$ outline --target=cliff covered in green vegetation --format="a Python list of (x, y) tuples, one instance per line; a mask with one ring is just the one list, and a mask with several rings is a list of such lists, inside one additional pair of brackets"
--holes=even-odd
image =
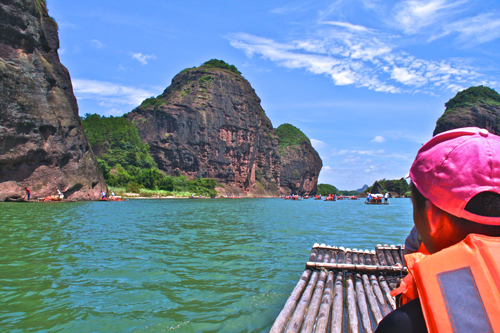
[(449, 130), (462, 127), (475, 127), (486, 128), (489, 132), (500, 135), (500, 95), (494, 90), (490, 88), (482, 86), (476, 86), (459, 92), (445, 104), (446, 109), (443, 115), (437, 120), (435, 129), (433, 135)]
[(404, 197), (410, 190), (408, 182), (403, 178), (400, 179), (390, 180), (383, 179), (376, 181), (373, 185), (365, 189), (364, 193), (371, 193), (374, 185), (377, 183), (382, 187), (383, 192), (390, 192), (394, 196)]
[(183, 176), (175, 177), (166, 175), (159, 170), (149, 151), (149, 144), (141, 142), (137, 128), (129, 121), (123, 117), (102, 117), (96, 114), (92, 115), (88, 114), (82, 119), (82, 123), (93, 151), (98, 158), (98, 163), (108, 185), (115, 187), (125, 187), (128, 192), (138, 192), (142, 189), (176, 192), (188, 192), (197, 195), (215, 196), (217, 183), (212, 179), (199, 178), (194, 180), (190, 180)]

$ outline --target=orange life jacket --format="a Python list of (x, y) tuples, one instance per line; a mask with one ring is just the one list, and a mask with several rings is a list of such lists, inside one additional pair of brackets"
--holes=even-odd
[(418, 293), (428, 332), (489, 332), (500, 331), (500, 237), (491, 237), (475, 234), (471, 234), (461, 242), (431, 255), (425, 255), (419, 252), (404, 256), (410, 272), (401, 287), (393, 291), (395, 295), (402, 290), (404, 297), (415, 299)]

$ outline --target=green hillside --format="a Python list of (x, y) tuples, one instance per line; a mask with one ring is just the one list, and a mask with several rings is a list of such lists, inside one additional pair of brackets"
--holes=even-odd
[[(382, 187), (385, 191), (393, 192), (398, 193), (398, 195), (402, 196), (406, 194), (410, 191), (410, 187), (407, 181), (403, 178), (400, 179), (393, 180), (389, 180), (383, 179), (377, 181)], [(363, 192), (366, 193), (371, 192), (373, 185), (369, 187)]]
[(310, 145), (310, 140), (301, 130), (290, 124), (286, 123), (279, 126), (276, 130), (277, 134), (279, 138), (280, 150), (290, 146), (300, 146), (301, 142), (306, 142)]
[(328, 184), (318, 184), (318, 187), (317, 194), (324, 196), (326, 196), (330, 194), (338, 194), (338, 191), (336, 187), (332, 185)]
[(125, 187), (126, 191), (139, 193), (142, 189), (188, 193), (198, 195), (215, 196), (217, 183), (212, 179), (201, 178), (189, 181), (185, 176), (174, 177), (166, 175), (159, 170), (149, 151), (149, 144), (141, 142), (137, 129), (132, 123), (123, 117), (102, 117), (96, 114), (86, 114), (82, 121), (83, 126), (90, 144), (98, 160), (99, 166), (108, 185), (112, 187)]
[(479, 102), (482, 102), (491, 105), (500, 105), (500, 95), (494, 90), (488, 87), (480, 86), (475, 87), (471, 87), (462, 91), (458, 92), (455, 97), (449, 100), (445, 105), (447, 109), (452, 109), (459, 106), (470, 106)]

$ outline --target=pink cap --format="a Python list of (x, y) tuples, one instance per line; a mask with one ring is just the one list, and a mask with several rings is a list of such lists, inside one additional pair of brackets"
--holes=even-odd
[(432, 202), (435, 206), (452, 215), (482, 224), (495, 225), (500, 225), (500, 217), (485, 217), (468, 212), (464, 208), (471, 198), (480, 193), (488, 191), (500, 194), (500, 137), (490, 133), (485, 129), (481, 129), (474, 127), (456, 129), (441, 133), (435, 136), (420, 149), (410, 170), (411, 180), (424, 197)]

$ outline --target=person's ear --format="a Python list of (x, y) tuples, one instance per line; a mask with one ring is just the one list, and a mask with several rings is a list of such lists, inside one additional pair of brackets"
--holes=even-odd
[(434, 204), (428, 200), (425, 201), (426, 206), (425, 208), (429, 227), (430, 237), (435, 238), (440, 227), (441, 219), (440, 212)]
[(426, 211), (429, 227), (430, 236), (434, 240), (434, 244), (438, 246), (439, 250), (443, 248), (443, 246), (447, 246), (448, 240), (452, 238), (455, 231), (452, 226), (449, 219), (449, 215), (437, 207), (431, 202), (428, 200), (426, 200)]

